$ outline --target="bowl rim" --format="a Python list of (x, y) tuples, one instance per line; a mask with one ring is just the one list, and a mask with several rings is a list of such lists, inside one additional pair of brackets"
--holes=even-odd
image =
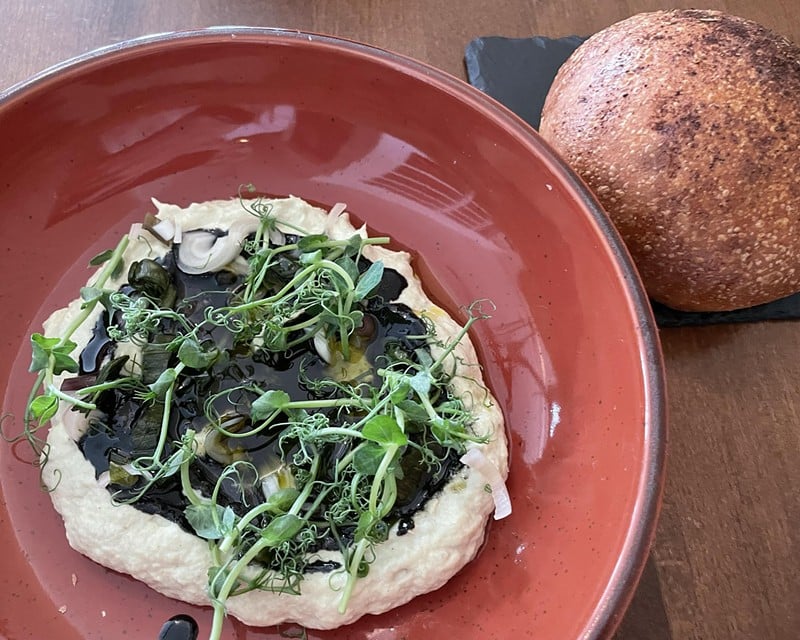
[(190, 41), (219, 42), (239, 38), (306, 42), (312, 45), (339, 49), (389, 66), (414, 78), (444, 91), (499, 124), (520, 142), (537, 153), (548, 166), (577, 197), (616, 261), (635, 325), (642, 370), (644, 398), (644, 453), (639, 485), (631, 518), (617, 562), (581, 638), (585, 640), (600, 640), (608, 637), (616, 630), (632, 598), (648, 557), (655, 533), (664, 487), (667, 439), (666, 385), (662, 353), (657, 328), (649, 301), (633, 261), (614, 225), (586, 184), (531, 126), (499, 102), (452, 74), (409, 56), (343, 37), (287, 28), (220, 25), (202, 28), (149, 34), (102, 46), (52, 65), (0, 91), (0, 114), (14, 103), (49, 83), (60, 80), (63, 73), (79, 72), (85, 68), (139, 51), (162, 45), (181, 45)]

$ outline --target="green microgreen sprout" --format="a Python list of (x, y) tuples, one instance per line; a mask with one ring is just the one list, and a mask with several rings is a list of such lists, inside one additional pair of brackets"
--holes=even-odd
[[(79, 312), (58, 337), (48, 337), (36, 332), (31, 337), (32, 358), (29, 370), (37, 375), (29, 395), (23, 419), (24, 424), (22, 433), (18, 436), (4, 439), (14, 442), (24, 439), (30, 444), (41, 466), (46, 462), (48, 450), (46, 442), (37, 432), (56, 414), (62, 402), (66, 402), (81, 410), (87, 411), (94, 408), (94, 404), (61, 391), (56, 385), (56, 377), (64, 373), (78, 373), (79, 365), (73, 354), (78, 345), (71, 338), (91, 315), (98, 303), (106, 303), (108, 298), (104, 288), (109, 282), (119, 276), (125, 251), (130, 241), (129, 236), (124, 235), (114, 250), (105, 251), (91, 259), (90, 266), (102, 266), (91, 286), (82, 289), (81, 294), (83, 302)], [(121, 379), (116, 384), (121, 385), (131, 384), (131, 379)], [(102, 389), (89, 387), (83, 391), (91, 394)]]
[[(226, 300), (189, 315), (183, 311), (202, 300), (201, 293), (178, 301), (169, 273), (157, 260), (147, 259), (129, 265), (128, 288), (114, 289), (107, 286), (121, 273), (129, 237), (91, 261), (101, 269), (91, 285), (82, 289), (80, 312), (59, 337), (33, 334), (31, 371), (38, 373), (26, 409), (24, 435), (45, 463), (47, 448), (37, 432), (65, 402), (83, 413), (94, 411), (106, 393), (117, 393), (154, 412), (151, 449), (110, 464), (111, 490), (118, 503), (133, 503), (166, 481), (176, 483), (186, 502), (182, 514), (197, 536), (207, 541), (211, 561), (207, 589), (214, 611), (210, 640), (219, 640), (229, 597), (256, 589), (299, 595), (304, 576), (322, 539), (334, 540), (343, 555), (335, 574), (343, 575), (338, 611), (345, 613), (359, 579), (368, 574), (377, 546), (388, 538), (409, 460), (433, 473), (472, 442), (487, 442), (487, 438), (473, 430), (473, 413), (450, 390), (458, 359), (453, 351), (475, 322), (488, 316), (477, 302), (468, 308), (468, 322), (451, 341), (440, 342), (430, 321), (422, 335), (407, 338), (420, 346), (410, 350), (388, 351), (372, 365), (372, 383), (309, 377), (301, 366), (297, 379), (308, 391), (308, 398), (293, 398), (284, 390), (252, 378), (211, 392), (203, 399), (200, 417), (208, 424), (200, 431), (193, 423), (175, 438), (175, 424), (182, 420), (175, 403), (182, 384), (212, 376), (234, 353), (284, 353), (321, 335), (345, 362), (356, 355), (350, 342), (363, 324), (366, 306), (383, 281), (384, 263), (361, 261), (365, 246), (388, 243), (388, 238), (363, 238), (359, 233), (343, 240), (306, 232), (275, 217), (269, 202), (245, 199), (239, 194), (243, 208), (261, 221), (255, 233), (245, 241), (242, 254), (248, 261), (248, 272), (232, 287), (216, 293)], [(56, 387), (56, 376), (80, 372), (73, 335), (100, 304), (109, 314), (108, 336), (118, 343), (132, 343), (142, 354), (116, 376), (101, 377), (71, 393)], [(193, 485), (192, 468), (212, 445), (231, 454), (209, 494)], [(266, 461), (248, 457), (247, 442), (270, 442), (275, 453)], [(231, 340), (223, 347), (210, 337), (221, 332)]]

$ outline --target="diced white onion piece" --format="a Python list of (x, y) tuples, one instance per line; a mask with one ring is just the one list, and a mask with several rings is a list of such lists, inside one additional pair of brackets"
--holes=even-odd
[(212, 431), (215, 431), (215, 428), (209, 424), (203, 427), (195, 436), (193, 440), (194, 454), (198, 457), (207, 457), (206, 444), (206, 439)]
[(265, 499), (269, 499), (270, 496), (279, 491), (280, 487), (277, 473), (271, 473), (264, 476), (261, 480), (262, 491)]
[(459, 459), (462, 463), (479, 474), (488, 482), (495, 505), (494, 519), (497, 520), (504, 518), (511, 514), (512, 508), (509, 494), (506, 485), (497, 468), (487, 456), (477, 447), (472, 447)]
[(319, 330), (314, 334), (313, 344), (316, 351), (320, 358), (328, 364), (331, 364), (332, 356), (328, 339), (325, 336), (323, 330)]
[(143, 228), (142, 223), (133, 223), (130, 228), (128, 235), (130, 241), (134, 241), (138, 239), (141, 235), (142, 229)]
[(161, 220), (153, 226), (152, 230), (167, 242), (173, 239), (175, 234), (175, 228), (173, 224), (170, 220)]
[(271, 455), (259, 465), (259, 473), (261, 477), (261, 486), (265, 499), (269, 499), (270, 496), (282, 489), (291, 487), (295, 487), (295, 481), (290, 469), (277, 455)]
[(273, 244), (277, 246), (283, 246), (286, 242), (284, 233), (275, 228), (270, 228), (268, 232), (269, 241)]
[(104, 471), (97, 477), (97, 482), (100, 487), (105, 488), (110, 484), (110, 471)]
[(324, 232), (328, 235), (330, 235), (339, 217), (346, 209), (346, 204), (340, 202), (333, 205), (329, 212), (324, 225)]

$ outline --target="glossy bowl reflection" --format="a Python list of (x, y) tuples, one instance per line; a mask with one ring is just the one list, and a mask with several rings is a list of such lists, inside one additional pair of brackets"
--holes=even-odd
[[(233, 196), (247, 182), (274, 195), (294, 194), (324, 205), (345, 201), (354, 217), (411, 252), (430, 294), (455, 314), (475, 299), (489, 298), (497, 308), (491, 321), (477, 324), (474, 333), (489, 382), (506, 415), (512, 447), (511, 491), (515, 514), (491, 526), (483, 553), (443, 588), (394, 611), (333, 632), (308, 632), (309, 639), (416, 640), (429, 637), (570, 639), (602, 637), (615, 626), (644, 563), (660, 495), (664, 448), (663, 382), (655, 327), (631, 263), (610, 225), (584, 187), (524, 124), (474, 89), (425, 65), (359, 44), (306, 34), (265, 29), (219, 29), (149, 38), (94, 53), (50, 71), (0, 96), (0, 212), (3, 228), (0, 297), (5, 311), (0, 386), (6, 390), (4, 412), (22, 413), (29, 385), (27, 336), (52, 309), (72, 298), (87, 276), (86, 262), (150, 209), (150, 197), (179, 204)], [(59, 519), (38, 487), (36, 470), (21, 463), (25, 449), (3, 447), (0, 462), (4, 506), (0, 511), (0, 540), (6, 550), (0, 590), (17, 595), (14, 608), (0, 617), (0, 632), (8, 638), (155, 638), (163, 621), (178, 613), (190, 613), (208, 630), (209, 610), (180, 604), (86, 560), (68, 548)], [(249, 629), (229, 619), (225, 638), (279, 638), (283, 629)]]

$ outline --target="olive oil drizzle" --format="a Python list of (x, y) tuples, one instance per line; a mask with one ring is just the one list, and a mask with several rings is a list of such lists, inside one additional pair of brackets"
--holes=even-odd
[[(203, 413), (203, 399), (247, 381), (269, 385), (286, 391), (292, 399), (319, 399), (316, 394), (301, 383), (299, 373), (301, 367), (305, 377), (315, 380), (328, 378), (326, 365), (314, 350), (310, 341), (281, 354), (252, 353), (230, 348), (227, 358), (208, 371), (187, 374), (177, 388), (172, 402), (178, 410), (170, 426), (170, 441), (179, 442), (189, 428), (200, 432), (207, 421)], [(110, 462), (129, 463), (143, 452), (136, 447), (137, 424), (148, 419), (146, 404), (131, 389), (109, 389), (96, 400), (98, 410), (89, 415), (90, 426), (79, 442), (80, 449), (93, 465), (97, 476), (108, 471)], [(365, 358), (374, 370), (388, 347), (400, 348), (410, 355), (417, 349), (430, 350), (422, 338), (428, 330), (407, 306), (387, 301), (397, 299), (408, 284), (396, 270), (386, 269), (380, 284), (365, 307), (375, 329), (365, 349)], [(173, 254), (168, 254), (159, 264), (166, 270), (177, 291), (176, 299), (185, 301), (178, 305), (191, 322), (202, 320), (205, 308), (225, 306), (232, 291), (241, 286), (242, 278), (228, 272), (194, 275), (184, 273), (178, 268)], [(413, 515), (444, 486), (460, 465), (457, 454), (447, 456), (435, 469), (430, 469), (417, 457), (409, 456), (404, 469), (403, 490), (387, 520), (391, 524), (402, 519), (404, 532), (413, 528)], [(146, 513), (159, 515), (174, 522), (187, 532), (196, 533), (184, 514), (189, 502), (183, 493), (179, 477), (171, 476), (160, 480), (130, 504)], [(80, 356), (80, 375), (96, 374), (111, 356), (113, 341), (108, 337), (109, 313), (102, 313), (95, 324), (92, 337)], [(189, 469), (192, 486), (206, 495), (211, 494), (225, 467), (213, 459), (199, 455)], [(241, 517), (259, 497), (254, 487), (237, 487), (231, 481), (223, 483), (219, 503), (223, 507), (229, 506)], [(279, 455), (277, 438), (255, 437), (243, 444), (252, 456)], [(141, 489), (144, 482), (140, 480), (131, 486), (110, 482), (107, 487), (117, 501), (130, 501)], [(202, 336), (218, 345), (232, 345), (232, 339), (222, 326)], [(329, 530), (318, 542), (316, 549), (336, 550), (337, 542)], [(306, 567), (306, 571), (330, 571), (341, 567), (336, 563), (318, 563)], [(355, 525), (338, 531), (341, 539), (352, 541)], [(216, 404), (220, 412), (231, 406), (226, 398), (221, 397)], [(176, 328), (167, 322), (162, 330), (168, 335)], [(164, 340), (164, 334), (155, 334), (150, 345)], [(175, 451), (170, 446), (166, 451), (167, 456)], [(370, 264), (363, 259), (362, 270)]]

